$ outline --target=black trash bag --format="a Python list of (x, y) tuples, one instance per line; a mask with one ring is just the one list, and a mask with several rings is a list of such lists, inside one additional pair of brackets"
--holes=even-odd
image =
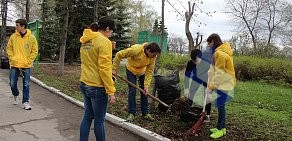
[[(181, 90), (179, 82), (179, 72), (177, 71), (172, 74), (166, 76), (156, 75), (154, 76), (155, 82), (155, 89), (157, 90), (158, 96), (159, 99), (168, 105), (173, 103), (176, 99), (180, 97), (180, 92)], [(161, 104), (159, 104), (158, 107), (161, 112), (166, 112), (168, 108), (164, 106)]]
[(180, 115), (180, 120), (186, 122), (196, 122), (200, 119), (202, 112), (202, 107), (191, 107), (191, 108), (185, 111), (182, 111)]

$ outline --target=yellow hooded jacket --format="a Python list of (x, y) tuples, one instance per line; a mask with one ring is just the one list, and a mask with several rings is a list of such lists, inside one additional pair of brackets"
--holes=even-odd
[(81, 74), (80, 81), (86, 84), (86, 85), (98, 87), (104, 87), (106, 91), (106, 94), (110, 95), (114, 94), (116, 90), (114, 86), (114, 83), (112, 79), (112, 44), (110, 40), (101, 33), (99, 32), (94, 32), (90, 29), (85, 29), (83, 33), (83, 36), (79, 39), (82, 44), (80, 49), (81, 67)]
[(213, 62), (214, 63), (210, 66), (209, 73), (208, 84), (208, 88), (212, 90), (216, 89), (230, 91), (228, 90), (233, 90), (236, 82), (234, 67), (233, 60), (233, 53), (230, 44), (227, 42), (225, 42), (217, 48), (214, 53), (212, 58)]
[(34, 35), (33, 36), (31, 32), (28, 28), (27, 30), (26, 28), (27, 32), (22, 38), (19, 32), (17, 31), (13, 34), (11, 36), (9, 40), (6, 48), (6, 52), (7, 52), (11, 67), (22, 68), (31, 68), (32, 65), (38, 53), (38, 47), (36, 39)]
[(144, 51), (144, 46), (148, 43), (143, 43), (145, 44), (136, 44), (132, 46), (131, 47), (120, 51), (116, 53), (113, 63), (113, 69), (116, 70), (117, 70), (120, 63), (121, 59), (126, 58), (127, 58), (126, 66), (128, 70), (134, 74), (135, 75), (140, 75), (145, 74), (144, 88), (149, 88), (153, 75), (154, 68), (155, 64), (156, 57), (152, 58), (147, 57)]

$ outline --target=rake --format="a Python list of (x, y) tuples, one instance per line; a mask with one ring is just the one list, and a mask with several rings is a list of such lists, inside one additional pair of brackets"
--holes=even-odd
[(207, 94), (205, 94), (203, 108), (202, 113), (200, 118), (197, 122), (192, 128), (187, 131), (187, 134), (198, 134), (201, 130), (204, 118), (205, 118), (205, 113), (206, 115), (205, 110), (206, 105), (207, 101), (206, 103), (207, 99)]
[[(140, 91), (145, 94), (145, 91), (141, 88), (129, 81), (121, 76), (117, 74), (116, 75), (117, 77), (126, 82)], [(160, 100), (156, 97), (150, 94), (148, 95), (146, 96), (148, 96), (154, 100), (158, 102), (168, 108), (171, 107), (165, 103), (164, 102)]]

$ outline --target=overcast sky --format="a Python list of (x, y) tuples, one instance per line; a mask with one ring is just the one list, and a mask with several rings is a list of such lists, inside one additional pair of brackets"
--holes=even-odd
[[(213, 11), (217, 11), (211, 15), (213, 16), (211, 17), (210, 17), (205, 14), (199, 14), (199, 16), (195, 19), (198, 21), (206, 24), (207, 25), (201, 24), (200, 28), (199, 26), (198, 28), (198, 22), (195, 23), (193, 20), (190, 25), (190, 29), (193, 34), (197, 32), (199, 32), (203, 35), (203, 39), (206, 39), (209, 35), (213, 33), (217, 33), (221, 36), (222, 40), (229, 40), (232, 36), (236, 34), (234, 31), (235, 27), (233, 26), (230, 18), (227, 17), (230, 15), (228, 15), (223, 12), (225, 7), (225, 3), (224, 0), (203, 0), (203, 4), (198, 4), (198, 5), (202, 10), (211, 12)], [(170, 33), (174, 33), (181, 36), (185, 37), (185, 21), (182, 21), (181, 15), (178, 20), (177, 16), (177, 12), (175, 12), (175, 9), (176, 9), (182, 13), (183, 15), (186, 10), (184, 8), (188, 8), (188, 4), (186, 0), (168, 0), (169, 2), (166, 0), (165, 3), (165, 25), (168, 29), (169, 34)], [(157, 11), (160, 16), (161, 14), (161, 6), (162, 0), (147, 0), (147, 5), (149, 5), (153, 6), (156, 11)], [(169, 4), (171, 4), (176, 8), (174, 9), (171, 5)]]
[[(223, 40), (228, 40), (234, 35), (236, 35), (234, 23), (230, 19), (228, 14), (224, 13), (225, 9), (225, 0), (201, 0), (204, 4), (197, 4), (202, 10), (212, 12), (217, 11), (210, 17), (205, 14), (197, 12), (199, 13), (198, 17), (193, 17), (193, 19), (190, 24), (190, 30), (193, 34), (194, 37), (196, 32), (202, 33), (205, 40), (210, 34), (215, 33), (219, 34)], [(188, 8), (188, 0), (165, 0), (165, 25), (168, 29), (168, 33), (174, 33), (183, 37), (185, 37), (185, 21), (183, 21), (181, 16), (175, 11), (175, 9), (179, 11), (184, 17), (185, 8)], [(145, 4), (153, 6), (157, 12), (161, 17), (161, 6), (162, 0), (142, 0), (147, 2)], [(203, 23), (198, 28), (199, 22), (202, 22)], [(194, 18), (195, 18), (197, 22), (193, 22)], [(291, 3), (292, 0), (286, 0)], [(174, 8), (170, 5), (171, 3), (174, 7)]]

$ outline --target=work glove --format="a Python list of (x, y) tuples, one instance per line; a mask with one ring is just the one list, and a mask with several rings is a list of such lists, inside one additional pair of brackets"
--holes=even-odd
[(213, 102), (212, 101), (212, 92), (214, 91), (208, 88), (206, 88), (205, 92), (205, 96), (207, 96), (207, 99), (206, 104)]

